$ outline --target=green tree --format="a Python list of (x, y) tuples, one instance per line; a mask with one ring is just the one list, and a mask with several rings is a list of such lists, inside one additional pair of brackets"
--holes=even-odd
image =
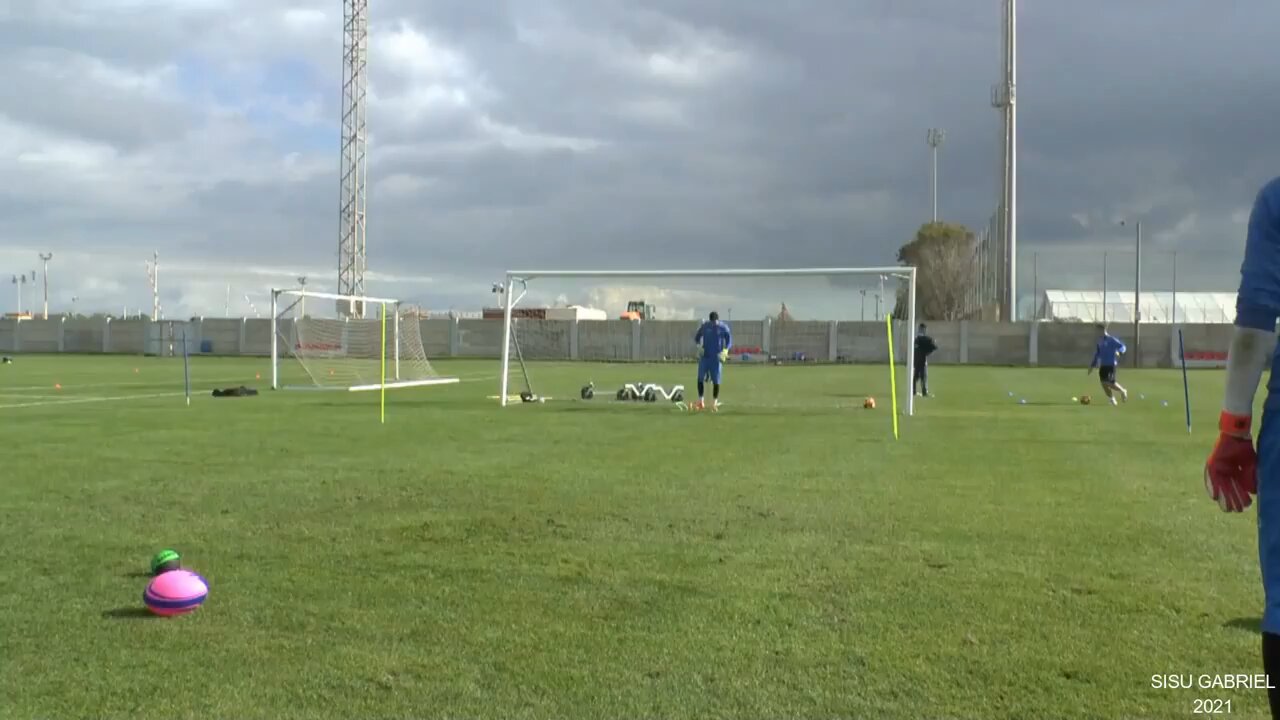
[[(965, 309), (964, 298), (976, 280), (976, 268), (975, 264), (976, 240), (974, 233), (960, 223), (930, 222), (921, 226), (912, 240), (899, 248), (897, 258), (900, 264), (917, 267), (917, 320), (961, 320)], [(905, 318), (907, 301), (905, 287), (899, 287), (894, 317)]]

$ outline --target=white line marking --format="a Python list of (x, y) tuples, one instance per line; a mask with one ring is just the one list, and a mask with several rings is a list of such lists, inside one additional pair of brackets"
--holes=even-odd
[(20, 403), (0, 405), (0, 409), (6, 409), (76, 404), (107, 402), (134, 400), (179, 397), (185, 396), (185, 392), (171, 392), (165, 393), (103, 397), (72, 398), (60, 400), (49, 400), (37, 402)]

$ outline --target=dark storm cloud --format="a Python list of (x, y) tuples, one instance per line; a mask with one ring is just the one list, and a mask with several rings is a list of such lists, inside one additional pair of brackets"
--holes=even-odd
[[(371, 266), (412, 273), (490, 278), (511, 266), (883, 265), (928, 216), (929, 126), (948, 130), (939, 168), (942, 218), (982, 228), (998, 203), (999, 116), (988, 100), (1000, 68), (1000, 2), (809, 0), (784, 4), (739, 0), (443, 0), (431, 3), (386, 0), (373, 13), (369, 229)], [(1126, 245), (1131, 231), (1115, 224), (1120, 217), (1141, 218), (1156, 249), (1177, 249), (1188, 258), (1185, 283), (1228, 284), (1239, 265), (1240, 217), (1262, 180), (1280, 172), (1280, 153), (1269, 134), (1280, 109), (1269, 31), (1280, 22), (1280, 9), (1265, 0), (1224, 5), (1188, 0), (1114, 3), (1081, 0), (1071, 3), (1021, 3), (1019, 43), (1019, 236), (1024, 253), (1043, 253), (1040, 285), (1091, 283), (1097, 248)], [(192, 149), (219, 142), (198, 167), (172, 211), (150, 219), (106, 205), (52, 213), (32, 206), (29, 193), (8, 199), (7, 228), (109, 247), (173, 242), (187, 257), (243, 258), (290, 267), (330, 267), (336, 259), (339, 5), (304, 1), (285, 7), (207, 0), (182, 11), (104, 9), (97, 25), (58, 20), (62, 8), (92, 14), (93, 2), (43, 4), (5, 27), (15, 58), (56, 58), (68, 48), (140, 74), (159, 66), (221, 61), (220, 89), (241, 87), (261, 105), (269, 64), (292, 58), (310, 66), (292, 97), (312, 100), (321, 116), (308, 137), (333, 136), (332, 151), (304, 147), (297, 171), (279, 159), (296, 150), (271, 140), (302, 132), (290, 126), (270, 127), (250, 112), (237, 121), (167, 97), (133, 99), (102, 84), (30, 74), (51, 89), (15, 88), (0, 103), (4, 117), (52, 132), (109, 143), (131, 157), (151, 158), (148, 147), (183, 137)], [(392, 53), (384, 44), (397, 32), (422, 32), (427, 46), (405, 42)], [(180, 145), (164, 156), (169, 173), (185, 157)], [(322, 30), (285, 13), (309, 11)], [(95, 218), (91, 232), (75, 218)]]

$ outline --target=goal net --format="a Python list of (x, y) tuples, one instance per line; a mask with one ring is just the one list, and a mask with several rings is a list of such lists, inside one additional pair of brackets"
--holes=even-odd
[[(454, 383), (458, 379), (439, 376), (426, 356), (422, 342), (419, 318), (398, 300), (379, 298), (347, 296), (299, 290), (272, 290), (272, 388), (277, 389), (319, 389), (357, 391)], [(352, 308), (363, 309), (368, 318), (350, 314)]]
[[(510, 271), (499, 293), (505, 334), (497, 399), (504, 405), (568, 401), (599, 406), (651, 407), (658, 405), (685, 407), (696, 400), (701, 348), (694, 335), (713, 310), (729, 329), (733, 344), (722, 367), (722, 408), (862, 409), (870, 398), (882, 412), (891, 408), (896, 385), (899, 413), (914, 413), (912, 389), (915, 269), (910, 267), (774, 270), (638, 271)], [(713, 401), (710, 377), (704, 389), (708, 406)]]

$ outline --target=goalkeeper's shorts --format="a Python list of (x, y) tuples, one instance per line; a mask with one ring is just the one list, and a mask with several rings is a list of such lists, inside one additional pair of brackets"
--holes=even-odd
[(722, 371), (723, 365), (717, 357), (704, 357), (699, 360), (698, 382), (704, 382), (709, 381), (714, 384), (721, 384)]

